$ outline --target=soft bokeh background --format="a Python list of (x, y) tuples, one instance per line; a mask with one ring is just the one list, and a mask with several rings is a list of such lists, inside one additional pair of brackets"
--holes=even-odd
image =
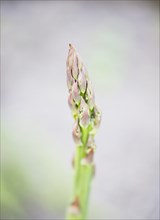
[(68, 51), (68, 43), (73, 43), (84, 60), (90, 74), (96, 95), (96, 102), (102, 111), (102, 123), (96, 137), (97, 150), (95, 158), (96, 166), (96, 175), (92, 184), (92, 191), (90, 199), (89, 219), (159, 219), (159, 184), (158, 180), (159, 166), (159, 151), (158, 144), (159, 129), (158, 125), (159, 79), (159, 5), (157, 1), (26, 1), (1, 1), (1, 65), (2, 74), (1, 109), (2, 113), (1, 130), (2, 143), (1, 148), (1, 211), (2, 219), (63, 219), (69, 202), (72, 189), (72, 179), (73, 173), (70, 162), (74, 152), (74, 145), (71, 134), (73, 121), (67, 102), (68, 93), (66, 83), (65, 64)]

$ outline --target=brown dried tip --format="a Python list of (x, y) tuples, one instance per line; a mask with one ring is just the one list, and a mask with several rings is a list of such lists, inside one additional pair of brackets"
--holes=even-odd
[(80, 207), (80, 205), (79, 198), (77, 196), (75, 199), (71, 204), (71, 205), (75, 206)]
[(89, 165), (93, 164), (93, 162), (94, 150), (95, 149), (91, 148), (86, 157), (81, 160), (81, 165)]
[(76, 198), (71, 204), (69, 209), (69, 213), (74, 216), (79, 216), (80, 214), (80, 205), (78, 197), (76, 197)]
[(91, 163), (93, 160), (94, 153), (94, 149), (92, 147), (87, 156), (88, 161)]
[(69, 47), (70, 49), (75, 47), (70, 43), (69, 42)]

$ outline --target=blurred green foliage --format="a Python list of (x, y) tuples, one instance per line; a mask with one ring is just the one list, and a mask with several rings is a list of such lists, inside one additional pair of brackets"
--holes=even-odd
[[(45, 153), (48, 154), (47, 150), (43, 147), (43, 153), (38, 154), (37, 148), (40, 146), (35, 146), (31, 145), (27, 148), (20, 151), (17, 145), (15, 140), (12, 140), (12, 135), (6, 135), (2, 134), (2, 148), (1, 175), (1, 219), (20, 219), (24, 218), (31, 219), (35, 217), (40, 216), (40, 218), (46, 217), (51, 218), (59, 216), (65, 215), (66, 207), (69, 201), (68, 200), (69, 196), (67, 195), (70, 193), (67, 188), (67, 174), (65, 171), (63, 166), (58, 166), (57, 159), (55, 158), (56, 154), (51, 154), (46, 161)], [(25, 156), (26, 157), (29, 163), (34, 165), (36, 167), (28, 166), (25, 160)], [(34, 158), (30, 157), (31, 152), (34, 156)], [(37, 156), (32, 152), (37, 151)], [(53, 160), (57, 166), (53, 166), (54, 163)], [(41, 158), (42, 154), (44, 158)], [(31, 148), (33, 150), (30, 152)]]

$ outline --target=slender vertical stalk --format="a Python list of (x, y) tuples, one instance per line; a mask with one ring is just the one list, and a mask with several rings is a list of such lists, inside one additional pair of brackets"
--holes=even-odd
[(67, 61), (67, 82), (69, 93), (68, 103), (72, 111), (73, 117), (75, 121), (74, 124), (72, 133), (74, 141), (76, 145), (76, 150), (73, 163), (74, 167), (74, 188), (72, 202), (68, 210), (67, 215), (67, 220), (85, 220), (87, 215), (87, 211), (90, 189), (90, 187), (94, 172), (93, 158), (95, 150), (94, 136), (99, 125), (101, 120), (101, 115), (96, 105), (93, 91), (88, 75), (86, 68), (81, 60), (74, 47), (70, 43), (69, 47), (69, 51)]

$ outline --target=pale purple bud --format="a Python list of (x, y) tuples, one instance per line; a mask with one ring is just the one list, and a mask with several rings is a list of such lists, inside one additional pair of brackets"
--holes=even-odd
[(80, 122), (79, 123), (82, 128), (87, 128), (90, 122), (90, 118), (88, 106), (86, 105), (83, 110), (83, 111), (80, 115)]
[(72, 68), (72, 74), (75, 80), (76, 79), (77, 80), (78, 75), (78, 71), (77, 60), (75, 56)]
[(88, 80), (89, 79), (86, 67), (85, 66), (84, 64), (82, 67), (82, 72), (86, 79)]
[(86, 79), (83, 73), (80, 71), (78, 78), (78, 81), (80, 89), (82, 93), (85, 93), (86, 87)]
[(92, 110), (94, 106), (95, 102), (94, 103), (94, 98), (92, 97), (88, 99), (88, 104), (90, 109)]
[(70, 44), (69, 47), (70, 47), (67, 59), (67, 64), (66, 62), (67, 68), (68, 69), (71, 71), (72, 71), (72, 76), (75, 78), (73, 79), (77, 79), (78, 75), (78, 60), (75, 48), (73, 47), (74, 46)]
[(87, 88), (87, 95), (86, 93), (87, 102), (89, 106), (90, 109), (92, 110), (94, 106), (95, 103), (95, 99), (94, 92), (92, 88), (91, 83), (92, 82), (88, 81)]
[(71, 71), (68, 67), (67, 70), (67, 85), (70, 92), (72, 87), (74, 81), (71, 74)]
[(91, 148), (89, 152), (86, 156), (86, 157), (81, 160), (81, 165), (89, 165), (93, 164), (93, 162), (94, 150)]
[(85, 128), (88, 127), (90, 120), (89, 110), (87, 105), (84, 99), (81, 97), (81, 101), (79, 111), (80, 126)]
[(94, 108), (95, 117), (94, 121), (94, 125), (96, 129), (98, 128), (101, 122), (101, 113), (98, 109), (96, 105)]
[(71, 91), (69, 94), (68, 101), (69, 106), (73, 113), (75, 114), (77, 111), (76, 105), (73, 99)]
[(78, 86), (77, 82), (74, 82), (73, 86), (72, 87), (72, 94), (73, 98), (77, 105), (78, 104), (79, 104), (81, 98)]
[(77, 56), (77, 64), (79, 72), (81, 71), (83, 67), (83, 63), (81, 58), (80, 57), (78, 53), (77, 54), (76, 58)]
[(66, 64), (68, 68), (69, 67), (71, 69), (73, 65), (74, 60), (75, 48), (74, 49), (73, 45), (69, 44), (69, 50)]
[(87, 142), (87, 146), (88, 148), (92, 148), (95, 149), (96, 145), (95, 147), (95, 143), (93, 135), (89, 135), (88, 141)]
[(80, 105), (79, 111), (80, 117), (83, 112), (86, 107), (87, 109), (87, 105), (84, 99), (83, 100), (83, 96), (82, 98), (81, 96)]
[(72, 135), (75, 143), (79, 145), (81, 145), (82, 144), (81, 139), (81, 133), (79, 125), (77, 120), (76, 120), (73, 127)]

